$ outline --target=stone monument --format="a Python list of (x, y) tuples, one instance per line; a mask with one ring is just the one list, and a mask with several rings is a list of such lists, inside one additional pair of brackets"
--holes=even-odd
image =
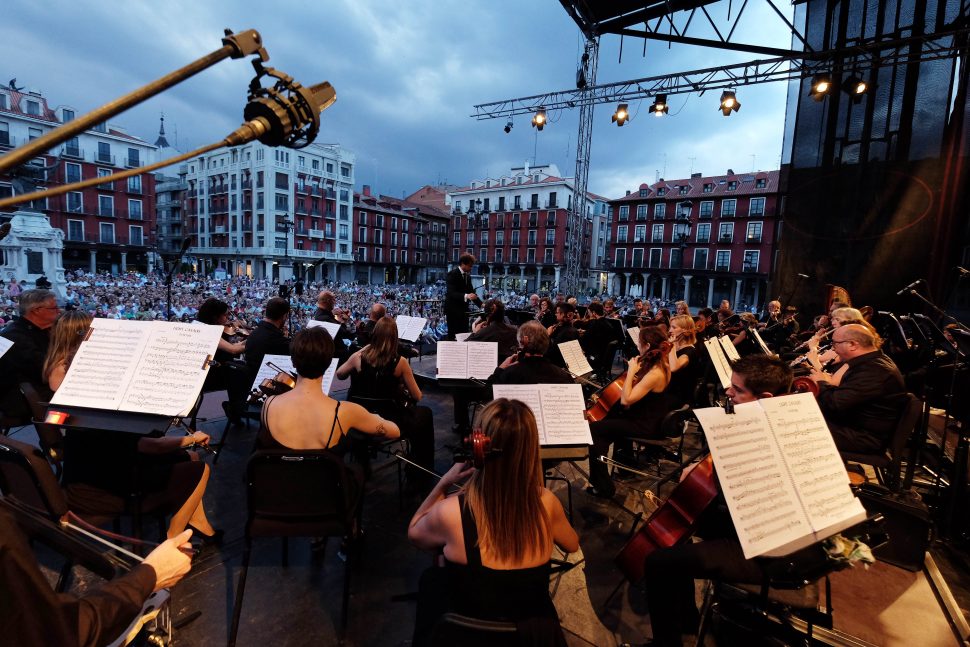
[(66, 290), (66, 282), (62, 259), (64, 232), (52, 227), (47, 216), (40, 212), (22, 210), (15, 213), (10, 221), (11, 229), (8, 235), (0, 241), (3, 262), (0, 266), (0, 276), (5, 284), (12, 278), (17, 281), (26, 280), (27, 288), (33, 288), (37, 279), (43, 275), (52, 284), (51, 288), (58, 297), (64, 297)]

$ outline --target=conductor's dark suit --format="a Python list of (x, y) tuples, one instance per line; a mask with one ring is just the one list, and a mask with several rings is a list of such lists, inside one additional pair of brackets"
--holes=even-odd
[(447, 273), (446, 278), (446, 292), (444, 306), (448, 331), (448, 338), (453, 340), (456, 334), (469, 332), (467, 304), (463, 295), (473, 293), (470, 274), (464, 274), (459, 266)]

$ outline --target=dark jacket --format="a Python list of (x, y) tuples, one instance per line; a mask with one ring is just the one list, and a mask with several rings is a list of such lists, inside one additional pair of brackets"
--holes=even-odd
[(550, 337), (550, 345), (546, 355), (549, 360), (558, 366), (565, 368), (566, 364), (558, 347), (558, 344), (579, 339), (579, 332), (571, 323), (567, 324), (565, 323), (556, 327)]
[(335, 353), (339, 358), (347, 354), (347, 344), (343, 343), (343, 340), (353, 340), (354, 336), (347, 331), (347, 327), (334, 316), (332, 311), (319, 307), (317, 307), (314, 313), (313, 320), (338, 325), (339, 329), (336, 338), (334, 339), (335, 345)]
[(555, 365), (544, 357), (530, 356), (522, 356), (519, 361), (506, 368), (497, 368), (487, 382), (491, 384), (568, 384), (574, 381), (571, 375), (563, 369)]
[(905, 392), (904, 381), (894, 362), (879, 349), (847, 361), (848, 369), (837, 387), (822, 382), (819, 386), (818, 403), (840, 450), (862, 452), (880, 452), (886, 447), (896, 426), (900, 413), (891, 396)]
[(503, 362), (508, 357), (516, 353), (518, 349), (517, 332), (516, 328), (501, 322), (497, 322), (486, 325), (468, 337), (465, 341), (498, 342), (498, 359), (499, 363)]
[(265, 354), (280, 355), (290, 355), (290, 340), (284, 336), (280, 329), (268, 321), (262, 320), (253, 330), (247, 341), (245, 355), (247, 365), (251, 369), (257, 371), (262, 364)]
[(49, 344), (49, 331), (41, 329), (23, 317), (17, 317), (3, 328), (0, 335), (14, 343), (0, 359), (0, 407), (7, 416), (24, 417), (30, 415), (26, 402), (20, 393), (19, 382), (31, 382), (43, 396), (50, 393), (43, 379), (42, 371)]

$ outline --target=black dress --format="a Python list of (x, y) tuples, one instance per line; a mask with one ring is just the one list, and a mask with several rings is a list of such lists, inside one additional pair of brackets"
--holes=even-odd
[(412, 645), (427, 645), (434, 625), (444, 613), (452, 612), (478, 619), (516, 623), (521, 635), (519, 643), (537, 646), (562, 647), (566, 645), (556, 610), (549, 595), (550, 562), (530, 568), (502, 570), (483, 567), (478, 540), (477, 524), (465, 499), (465, 494), (460, 494), (459, 502), (467, 565), (445, 561), (445, 567), (431, 567), (422, 574), (419, 586), (415, 633)]
[(677, 358), (688, 356), (688, 364), (679, 370), (672, 372), (670, 381), (666, 390), (671, 408), (693, 403), (693, 395), (697, 384), (699, 360), (698, 352), (695, 346), (687, 346), (677, 351)]

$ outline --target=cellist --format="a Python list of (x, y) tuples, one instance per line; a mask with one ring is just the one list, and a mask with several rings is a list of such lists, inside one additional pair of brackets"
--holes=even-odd
[[(705, 539), (700, 542), (685, 542), (649, 553), (644, 562), (645, 584), (653, 638), (652, 645), (680, 647), (683, 633), (695, 631), (700, 621), (694, 595), (694, 579), (709, 579), (759, 584), (765, 576), (758, 561), (746, 560), (721, 493), (698, 520), (696, 533)], [(792, 386), (792, 371), (785, 363), (775, 357), (757, 354), (744, 357), (732, 364), (733, 373), (727, 395), (736, 404), (787, 394)]]

